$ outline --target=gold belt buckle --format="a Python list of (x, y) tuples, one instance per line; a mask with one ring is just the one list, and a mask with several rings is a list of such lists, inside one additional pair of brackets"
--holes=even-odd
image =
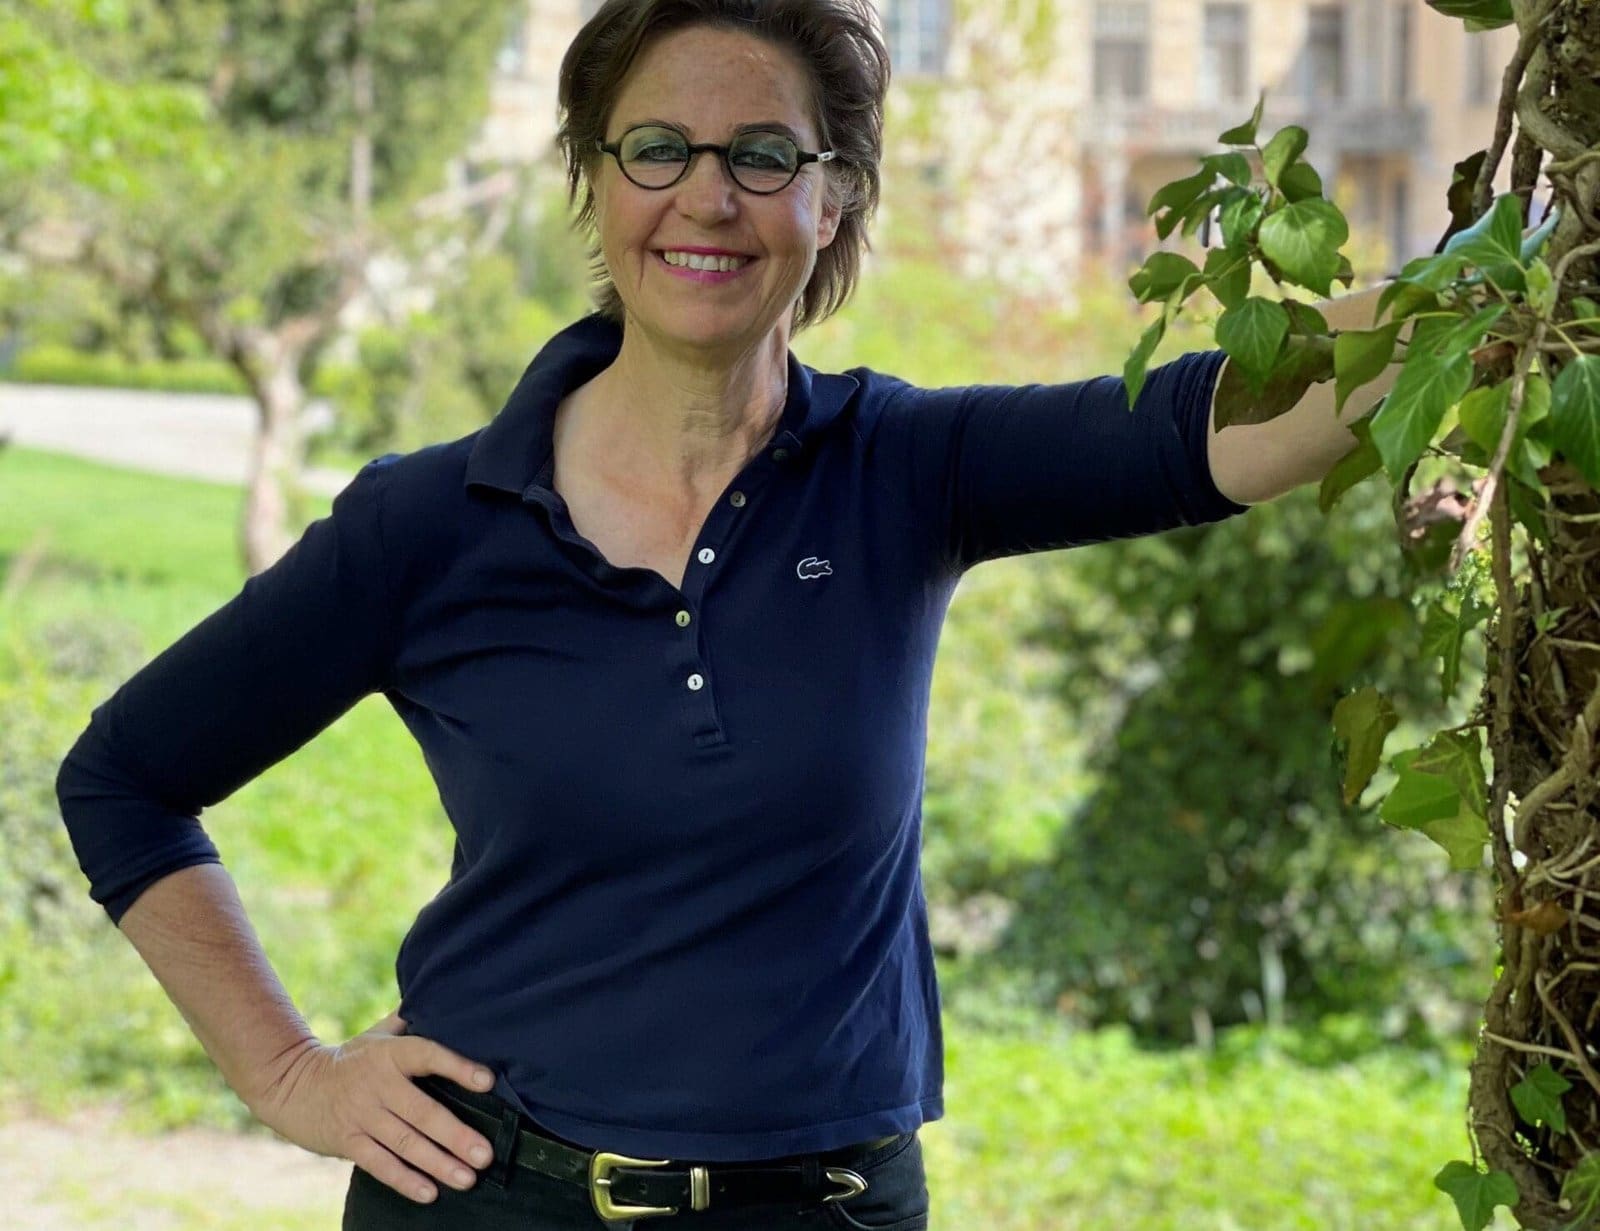
[[(677, 1213), (677, 1207), (626, 1206), (615, 1203), (610, 1195), (611, 1173), (617, 1167), (660, 1167), (669, 1165), (672, 1160), (645, 1160), (599, 1150), (591, 1158), (589, 1170), (589, 1189), (593, 1206), (602, 1220), (610, 1222), (638, 1218), (669, 1215)], [(709, 1185), (705, 1167), (691, 1167), (691, 1186), (695, 1209), (704, 1209), (709, 1203)]]

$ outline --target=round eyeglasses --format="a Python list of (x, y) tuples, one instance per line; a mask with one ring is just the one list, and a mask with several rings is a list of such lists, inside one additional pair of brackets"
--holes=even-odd
[(686, 176), (695, 154), (704, 151), (720, 155), (730, 175), (741, 188), (760, 195), (776, 193), (789, 186), (805, 163), (832, 161), (835, 151), (802, 152), (793, 140), (784, 134), (760, 130), (743, 131), (729, 144), (691, 143), (676, 129), (655, 125), (640, 125), (626, 131), (616, 143), (595, 142), (598, 150), (615, 157), (624, 175), (639, 187), (653, 190), (669, 188)]

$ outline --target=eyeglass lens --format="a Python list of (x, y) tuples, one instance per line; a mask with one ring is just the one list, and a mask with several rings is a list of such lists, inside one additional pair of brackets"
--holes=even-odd
[[(767, 193), (782, 189), (795, 177), (798, 167), (798, 150), (794, 142), (781, 134), (759, 131), (747, 131), (736, 136), (730, 144), (727, 160), (738, 183), (752, 192)], [(628, 177), (641, 186), (649, 188), (668, 187), (681, 177), (690, 155), (687, 141), (681, 133), (669, 128), (646, 126), (629, 130), (620, 141), (621, 164)]]

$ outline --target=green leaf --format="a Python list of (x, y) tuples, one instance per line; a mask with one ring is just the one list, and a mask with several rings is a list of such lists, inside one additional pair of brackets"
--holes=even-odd
[(1419, 831), (1444, 849), (1449, 856), (1449, 867), (1455, 871), (1475, 871), (1481, 869), (1483, 862), (1483, 848), (1490, 839), (1486, 819), (1463, 807), (1455, 816), (1424, 823), (1418, 827)]
[(1472, 390), (1462, 399), (1459, 409), (1459, 423), (1466, 436), (1490, 457), (1498, 447), (1508, 411), (1512, 385), (1509, 380), (1490, 386), (1481, 386)]
[(1447, 731), (1439, 733), (1409, 761), (1408, 770), (1420, 774), (1433, 774), (1448, 780), (1456, 791), (1463, 809), (1481, 817), (1486, 816), (1488, 795), (1486, 777), (1482, 762), (1482, 741), (1478, 729), (1467, 731)]
[(1348, 749), (1343, 789), (1344, 802), (1349, 806), (1355, 803), (1380, 764), (1382, 747), (1388, 734), (1398, 725), (1398, 715), (1391, 702), (1374, 687), (1368, 686), (1343, 698), (1334, 708), (1332, 719), (1335, 732)]
[(1318, 501), (1321, 510), (1325, 515), (1332, 510), (1345, 493), (1359, 483), (1382, 469), (1381, 457), (1370, 439), (1370, 418), (1363, 418), (1350, 425), (1350, 429), (1359, 441), (1358, 446), (1335, 464), (1324, 477), (1320, 486)]
[(1142, 267), (1129, 280), (1129, 287), (1140, 302), (1164, 299), (1181, 286), (1188, 277), (1199, 273), (1198, 267), (1187, 256), (1165, 251), (1157, 251), (1150, 256)]
[(1564, 1207), (1574, 1212), (1575, 1217), (1562, 1231), (1575, 1231), (1588, 1225), (1600, 1205), (1600, 1152), (1591, 1152), (1580, 1159), (1577, 1164), (1563, 1179), (1560, 1194)]
[(1571, 306), (1575, 319), (1584, 320), (1589, 320), (1600, 317), (1600, 304), (1588, 297), (1578, 296), (1572, 299)]
[(1192, 176), (1165, 184), (1152, 197), (1147, 207), (1147, 216), (1153, 216), (1163, 209), (1169, 211), (1155, 223), (1161, 239), (1167, 238), (1190, 206), (1207, 192), (1214, 181), (1214, 174), (1208, 169), (1203, 169)]
[(1323, 194), (1323, 183), (1319, 174), (1311, 164), (1301, 161), (1292, 164), (1283, 171), (1280, 177), (1278, 187), (1288, 201), (1293, 202), (1309, 199), (1321, 198)]
[(1337, 207), (1324, 199), (1298, 201), (1270, 214), (1260, 225), (1259, 243), (1263, 252), (1283, 273), (1286, 278), (1325, 297), (1331, 296), (1332, 281), (1340, 266), (1339, 248), (1349, 237), (1348, 225)]
[(1528, 298), (1529, 305), (1541, 316), (1549, 316), (1555, 307), (1556, 295), (1552, 270), (1542, 258), (1534, 258), (1528, 266), (1526, 277)]
[(1512, 1209), (1520, 1200), (1520, 1194), (1510, 1176), (1499, 1171), (1483, 1172), (1468, 1162), (1452, 1161), (1444, 1166), (1435, 1176), (1433, 1182), (1435, 1186), (1452, 1197), (1456, 1205), (1465, 1231), (1482, 1231), (1493, 1219), (1494, 1206), (1502, 1205)]
[(1249, 160), (1242, 154), (1235, 152), (1205, 156), (1201, 161), (1207, 169), (1239, 186), (1247, 188), (1252, 181), (1253, 175)]
[(1134, 406), (1145, 381), (1150, 358), (1164, 336), (1168, 322), (1168, 313), (1164, 313), (1146, 329), (1124, 365), (1124, 380), (1130, 411)]
[(1397, 756), (1391, 763), (1398, 775), (1397, 781), (1380, 808), (1379, 817), (1397, 828), (1414, 829), (1430, 822), (1443, 820), (1457, 815), (1461, 809), (1461, 795), (1449, 777), (1434, 774), (1413, 772), (1410, 766), (1423, 750), (1417, 749)]
[(1550, 411), (1554, 445), (1579, 471), (1591, 486), (1600, 488), (1600, 356), (1582, 355), (1567, 364), (1555, 381)]
[(1547, 1124), (1557, 1133), (1567, 1132), (1566, 1118), (1561, 1096), (1573, 1086), (1547, 1062), (1541, 1062), (1510, 1089), (1510, 1096), (1517, 1111), (1529, 1125)]
[(1379, 298), (1375, 316), (1381, 316), (1388, 307), (1394, 306), (1394, 320), (1402, 319), (1423, 306), (1433, 306), (1437, 300), (1437, 294), (1452, 283), (1461, 272), (1463, 259), (1455, 254), (1443, 253), (1437, 255), (1416, 258), (1404, 266), (1395, 280), (1385, 287)]
[(1472, 226), (1452, 236), (1445, 248), (1445, 254), (1465, 260), (1483, 271), (1503, 289), (1521, 291), (1525, 289), (1525, 278), (1521, 256), (1522, 202), (1514, 193), (1506, 193), (1497, 198), (1490, 209)]
[(1522, 239), (1520, 251), (1520, 257), (1523, 263), (1527, 264), (1540, 254), (1560, 221), (1561, 211), (1557, 206), (1547, 211), (1547, 215), (1537, 229)]
[(1221, 223), (1225, 247), (1242, 255), (1255, 236), (1255, 231), (1261, 220), (1265, 209), (1265, 202), (1257, 192), (1250, 192), (1237, 195), (1222, 207)]
[(1431, 442), (1448, 408), (1463, 397), (1471, 385), (1474, 371), (1470, 356), (1460, 350), (1437, 356), (1420, 345), (1414, 345), (1393, 387), (1374, 417), (1371, 435), (1389, 475), (1397, 481)]
[(1514, 18), (1511, 0), (1426, 0), (1428, 5), (1444, 15), (1466, 19), (1469, 30), (1488, 30), (1510, 25)]
[(1252, 389), (1259, 394), (1263, 390), (1289, 329), (1289, 317), (1282, 305), (1258, 296), (1250, 296), (1242, 303), (1224, 312), (1217, 322), (1215, 336), (1218, 345), (1231, 356)]
[(1326, 338), (1304, 338), (1291, 335), (1260, 390), (1254, 389), (1232, 361), (1225, 365), (1215, 396), (1215, 428), (1267, 422), (1290, 410), (1300, 402), (1310, 385), (1332, 378), (1332, 345)]
[(1309, 144), (1309, 135), (1305, 129), (1296, 125), (1289, 125), (1277, 132), (1262, 150), (1265, 177), (1272, 186), (1281, 190), (1279, 180), (1284, 170), (1303, 155)]
[(1335, 340), (1336, 414), (1341, 413), (1346, 400), (1358, 388), (1372, 381), (1384, 372), (1394, 358), (1397, 338), (1404, 322), (1396, 322), (1370, 331), (1343, 330)]
[(1290, 318), (1292, 333), (1303, 335), (1327, 337), (1331, 341), (1331, 331), (1326, 318), (1315, 306), (1294, 300), (1285, 299), (1282, 303)]
[(1260, 95), (1251, 118), (1245, 123), (1230, 129), (1221, 134), (1218, 139), (1219, 144), (1236, 145), (1254, 145), (1264, 108), (1265, 94), (1264, 90)]
[(1208, 253), (1204, 274), (1207, 285), (1224, 308), (1232, 308), (1242, 303), (1249, 293), (1251, 282), (1251, 263), (1247, 257), (1224, 248), (1213, 248)]

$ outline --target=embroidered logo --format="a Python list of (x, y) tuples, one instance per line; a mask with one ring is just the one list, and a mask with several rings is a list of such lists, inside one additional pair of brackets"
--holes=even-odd
[(797, 564), (797, 574), (800, 579), (812, 579), (832, 574), (830, 562), (813, 557), (807, 557)]

